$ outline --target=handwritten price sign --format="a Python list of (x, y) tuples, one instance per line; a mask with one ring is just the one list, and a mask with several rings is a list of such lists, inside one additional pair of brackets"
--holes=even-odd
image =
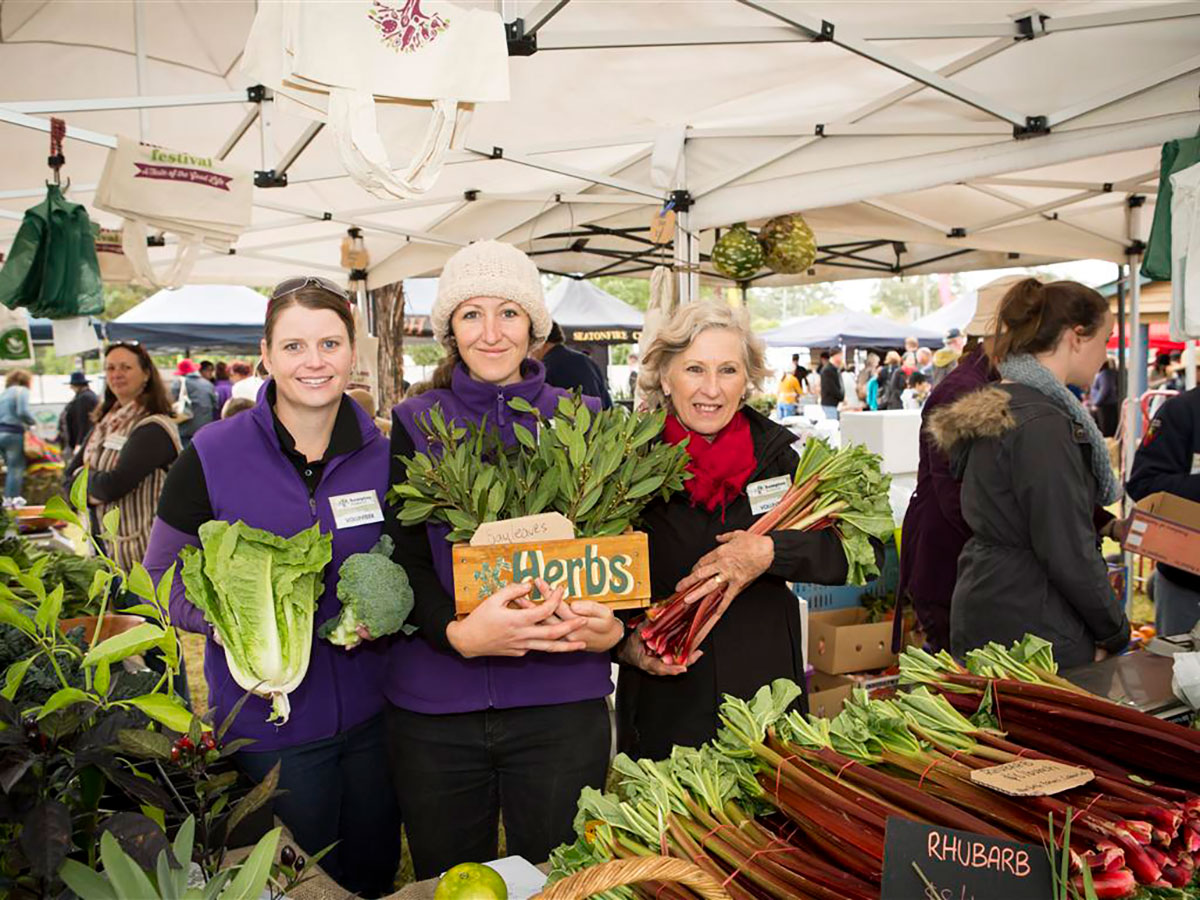
[(887, 822), (881, 900), (1052, 900), (1052, 884), (1048, 857), (1041, 847), (890, 817)]

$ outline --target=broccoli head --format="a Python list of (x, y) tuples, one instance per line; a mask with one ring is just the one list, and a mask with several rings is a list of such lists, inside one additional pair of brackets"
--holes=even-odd
[(374, 639), (387, 636), (402, 630), (409, 635), (416, 628), (404, 624), (414, 605), (413, 592), (404, 568), (391, 560), (393, 541), (385, 534), (370, 552), (351, 555), (339, 566), (337, 596), (342, 604), (342, 613), (319, 626), (318, 635), (336, 645), (351, 648), (360, 643), (357, 627), (362, 625)]

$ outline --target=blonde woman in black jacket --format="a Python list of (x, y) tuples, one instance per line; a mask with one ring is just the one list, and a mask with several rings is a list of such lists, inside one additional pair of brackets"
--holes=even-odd
[(1129, 638), (1129, 622), (1109, 583), (1093, 518), (1094, 507), (1113, 504), (1120, 493), (1099, 428), (1066, 385), (1088, 386), (1105, 359), (1105, 345), (1113, 324), (1107, 301), (1094, 290), (1073, 282), (1042, 283), (1028, 278), (1012, 287), (1001, 302), (994, 357), (1003, 381), (971, 394), (934, 414), (928, 426), (935, 441), (949, 454), (953, 471), (962, 479), (962, 513), (973, 534), (959, 558), (958, 578), (951, 605), (951, 650), (957, 655), (992, 641), (1010, 643), (1030, 631), (1053, 642), (1056, 661), (1065, 667), (1081, 665), (1123, 649)]

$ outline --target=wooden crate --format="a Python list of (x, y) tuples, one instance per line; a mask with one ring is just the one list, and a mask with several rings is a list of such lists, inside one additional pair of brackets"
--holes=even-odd
[[(515, 581), (527, 581), (540, 576), (553, 586), (567, 584), (567, 598), (596, 600), (617, 609), (640, 608), (649, 605), (651, 595), (647, 536), (643, 533), (633, 532), (616, 536), (473, 547), (459, 543), (453, 547), (453, 574), (457, 615), (466, 615), (496, 590)], [(535, 589), (534, 599), (541, 597)]]

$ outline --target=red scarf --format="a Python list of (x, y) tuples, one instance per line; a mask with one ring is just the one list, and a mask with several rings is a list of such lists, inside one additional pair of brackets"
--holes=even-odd
[(740, 410), (711, 442), (701, 435), (687, 428), (673, 415), (668, 415), (663, 432), (664, 439), (673, 444), (687, 443), (687, 450), (691, 460), (686, 469), (693, 476), (684, 483), (694, 505), (700, 505), (712, 512), (720, 505), (723, 521), (726, 506), (744, 492), (745, 485), (757, 466), (750, 428), (746, 418)]

